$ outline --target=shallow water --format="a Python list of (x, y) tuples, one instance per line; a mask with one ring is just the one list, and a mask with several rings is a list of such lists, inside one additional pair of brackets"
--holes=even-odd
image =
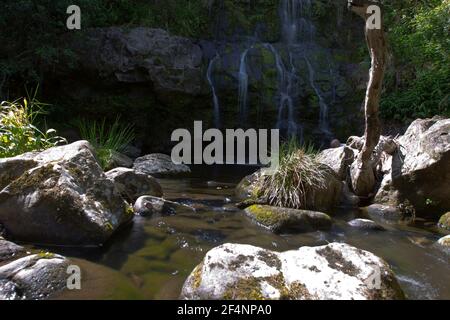
[[(421, 221), (415, 224), (381, 224), (388, 230), (383, 232), (357, 230), (347, 226), (346, 222), (357, 217), (364, 217), (359, 210), (338, 209), (334, 214), (335, 223), (331, 231), (288, 235), (275, 235), (251, 223), (242, 212), (233, 206), (234, 185), (252, 168), (241, 168), (222, 169), (200, 168), (194, 171), (192, 177), (185, 179), (166, 179), (161, 181), (167, 199), (179, 201), (196, 207), (196, 213), (188, 210), (172, 216), (146, 218), (136, 217), (133, 225), (122, 231), (102, 249), (59, 249), (55, 251), (76, 259), (82, 270), (82, 290), (74, 292), (65, 292), (58, 298), (63, 299), (81, 298), (93, 299), (175, 299), (179, 296), (183, 283), (192, 270), (202, 259), (209, 249), (226, 242), (249, 244), (277, 251), (283, 251), (305, 246), (325, 245), (331, 242), (345, 242), (378, 255), (390, 263), (397, 276), (402, 287), (410, 299), (450, 299), (450, 255), (433, 244), (442, 236), (430, 221)], [(207, 181), (221, 181), (218, 185)]]

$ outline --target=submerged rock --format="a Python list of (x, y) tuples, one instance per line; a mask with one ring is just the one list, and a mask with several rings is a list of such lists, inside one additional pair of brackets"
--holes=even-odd
[(189, 167), (185, 165), (181, 164), (174, 164), (172, 161), (170, 156), (163, 154), (150, 154), (136, 159), (133, 167), (136, 172), (154, 176), (154, 177), (158, 177), (177, 176), (189, 174), (191, 171)]
[(146, 174), (136, 172), (132, 169), (124, 168), (116, 168), (106, 173), (107, 178), (113, 181), (116, 187), (124, 199), (125, 199), (131, 203), (133, 203), (140, 197), (145, 195), (149, 195), (157, 197), (162, 197), (163, 193), (162, 188), (156, 179)]
[(0, 173), (7, 168), (11, 169), (11, 174), (3, 174), (1, 178), (2, 186), (0, 193), (0, 222), (5, 227), (7, 235), (14, 239), (30, 242), (63, 245), (98, 245), (104, 243), (113, 233), (117, 228), (131, 220), (133, 216), (129, 211), (126, 204), (115, 187), (113, 182), (107, 178), (97, 162), (91, 145), (86, 141), (79, 141), (72, 144), (48, 149), (40, 153), (25, 154), (14, 158), (0, 159)]
[(326, 246), (318, 247), (303, 247), (297, 250), (279, 253), (248, 245), (232, 244), (225, 244), (215, 248), (207, 253), (202, 263), (197, 266), (185, 282), (181, 295), (181, 299), (200, 299), (213, 300), (217, 299), (242, 300), (284, 299), (301, 300), (328, 300), (349, 299), (364, 300), (387, 299), (404, 299), (404, 295), (392, 271), (387, 263), (369, 252), (360, 250), (346, 244), (334, 243)]
[(450, 231), (450, 212), (449, 212), (445, 214), (440, 218), (438, 225), (440, 227), (449, 231)]
[(355, 219), (351, 221), (347, 224), (354, 228), (365, 230), (381, 231), (385, 230), (384, 228), (373, 221), (372, 220), (364, 219)]
[(0, 267), (0, 300), (4, 300), (43, 299), (49, 298), (56, 293), (62, 291), (67, 285), (67, 281), (68, 277), (67, 270), (69, 263), (67, 259), (61, 256), (48, 253), (42, 254), (32, 255), (22, 258)]
[(185, 205), (175, 202), (152, 196), (143, 196), (138, 198), (133, 207), (135, 214), (142, 216), (150, 216), (154, 214), (170, 215), (174, 215), (178, 210), (184, 210), (195, 211), (195, 209), (189, 206)]
[(326, 230), (330, 228), (332, 224), (332, 219), (324, 213), (304, 210), (300, 210), (261, 205), (252, 205), (245, 210), (246, 214), (254, 221), (260, 225), (276, 233), (291, 232), (304, 232), (320, 230)]
[(0, 238), (0, 263), (4, 262), (5, 261), (11, 260), (25, 253), (25, 249), (23, 247), (11, 242), (6, 240), (1, 237)]
[(385, 175), (375, 199), (376, 203), (397, 206), (406, 202), (414, 207), (418, 216), (432, 212), (445, 212), (450, 210), (450, 119), (444, 119), (436, 117), (432, 119), (420, 119), (413, 122), (404, 135), (398, 139), (400, 147), (395, 155), (387, 157), (382, 170)]

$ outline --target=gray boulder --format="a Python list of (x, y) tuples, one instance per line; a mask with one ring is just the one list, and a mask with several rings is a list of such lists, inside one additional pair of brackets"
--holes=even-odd
[(318, 161), (330, 167), (342, 181), (346, 180), (348, 168), (353, 162), (357, 151), (346, 146), (341, 147), (328, 149), (321, 151), (318, 155)]
[(275, 233), (294, 232), (306, 232), (320, 230), (326, 230), (330, 228), (332, 224), (332, 219), (324, 213), (304, 210), (300, 210), (261, 205), (253, 205), (245, 209), (246, 213), (253, 221)]
[(404, 295), (392, 271), (387, 263), (373, 254), (353, 247), (346, 244), (333, 243), (326, 246), (318, 247), (302, 247), (296, 250), (279, 253), (248, 245), (232, 244), (225, 244), (215, 248), (208, 252), (202, 262), (194, 270), (184, 284), (181, 295), (181, 299), (199, 299), (214, 300), (218, 299), (237, 300), (262, 300), (266, 299), (279, 300), (283, 299), (300, 300), (366, 300), (389, 299), (404, 299)]
[(113, 233), (118, 228), (132, 219), (132, 214), (112, 181), (107, 178), (97, 162), (92, 148), (87, 141), (79, 141), (72, 144), (48, 149), (40, 153), (27, 154), (13, 158), (0, 159), (0, 173), (5, 168), (11, 168), (12, 175), (3, 175), (1, 179), (3, 187), (0, 191), (0, 222), (5, 228), (7, 233), (10, 237), (19, 240), (40, 243), (63, 245), (96, 245), (103, 244)]
[(173, 215), (177, 213), (177, 211), (184, 210), (195, 211), (195, 209), (189, 206), (175, 202), (152, 196), (143, 196), (138, 198), (133, 207), (135, 214), (142, 216), (151, 216), (155, 214), (168, 215)]
[(189, 174), (191, 171), (189, 167), (185, 165), (181, 164), (174, 164), (170, 156), (163, 154), (155, 153), (157, 154), (151, 154), (138, 158), (135, 160), (133, 168), (136, 172), (154, 176), (155, 177), (170, 177), (184, 175)]
[(125, 200), (126, 199), (129, 203), (134, 203), (138, 198), (145, 195), (149, 195), (157, 197), (162, 197), (163, 191), (159, 183), (154, 178), (149, 175), (135, 172), (133, 169), (123, 168), (116, 168), (106, 173), (107, 178), (114, 182), (115, 186)]
[(412, 123), (404, 135), (398, 139), (400, 146), (399, 151), (392, 156), (387, 157), (382, 169), (384, 176), (381, 186), (375, 198), (375, 202), (395, 206), (407, 203), (415, 208), (417, 215), (433, 212), (439, 213), (450, 210), (450, 119), (444, 119), (436, 117), (432, 119), (417, 120)]
[(15, 244), (6, 240), (1, 237), (0, 238), (0, 263), (4, 262), (5, 261), (11, 260), (25, 253), (25, 249), (21, 246)]
[(385, 230), (384, 228), (373, 221), (372, 220), (364, 219), (355, 219), (348, 222), (348, 223), (351, 227), (363, 230), (381, 231)]
[(51, 298), (55, 294), (63, 290), (67, 285), (68, 276), (67, 271), (70, 262), (62, 256), (47, 253), (43, 254), (32, 255), (22, 258), (0, 267), (0, 300), (31, 300)]

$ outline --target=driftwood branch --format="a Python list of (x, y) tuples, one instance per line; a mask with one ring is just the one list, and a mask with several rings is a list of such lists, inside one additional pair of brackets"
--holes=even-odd
[(349, 0), (349, 6), (351, 10), (363, 18), (365, 22), (365, 33), (367, 45), (371, 56), (371, 62), (370, 77), (366, 93), (364, 109), (365, 109), (365, 129), (364, 142), (360, 152), (351, 168), (351, 178), (353, 190), (358, 196), (366, 197), (372, 194), (376, 185), (373, 163), (373, 155), (380, 140), (381, 130), (381, 126), (379, 118), (379, 105), (386, 62), (386, 43), (383, 28), (382, 19), (379, 20), (381, 24), (380, 28), (370, 28), (367, 22), (371, 16), (368, 8), (372, 5), (380, 6), (380, 3), (366, 0)]

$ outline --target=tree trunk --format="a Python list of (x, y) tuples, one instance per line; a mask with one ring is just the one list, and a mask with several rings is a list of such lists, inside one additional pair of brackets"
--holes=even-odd
[(351, 180), (354, 193), (361, 197), (368, 197), (374, 192), (376, 181), (375, 182), (374, 165), (371, 160), (375, 149), (380, 140), (381, 128), (379, 117), (379, 105), (385, 68), (386, 58), (386, 43), (383, 29), (382, 18), (381, 20), (381, 29), (370, 29), (367, 23), (369, 16), (367, 9), (369, 5), (375, 4), (379, 6), (381, 4), (365, 0), (349, 0), (350, 9), (362, 17), (366, 22), (365, 30), (366, 40), (371, 58), (370, 78), (366, 92), (365, 103), (365, 133), (364, 144), (360, 153), (351, 168)]

